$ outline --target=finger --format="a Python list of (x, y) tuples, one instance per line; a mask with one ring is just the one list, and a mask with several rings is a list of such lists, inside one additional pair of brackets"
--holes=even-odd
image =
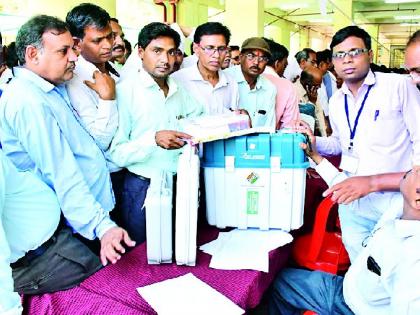
[(183, 132), (175, 131), (174, 134), (177, 138), (181, 138), (190, 139), (191, 137), (192, 136), (188, 134)]
[(92, 75), (92, 77), (95, 81), (97, 77), (98, 76), (102, 73), (98, 70), (95, 70)]
[(87, 80), (82, 81), (85, 83), (83, 84), (86, 84), (90, 89), (95, 90), (95, 83)]
[(124, 242), (127, 246), (134, 247), (136, 244), (136, 242), (131, 239), (127, 232), (127, 231), (124, 230), (123, 233), (123, 238)]
[[(113, 238), (112, 245), (117, 252), (121, 253), (125, 253), (125, 249), (124, 248), (121, 244), (121, 241), (122, 239), (115, 238), (114, 240)], [(118, 256), (117, 259), (119, 259)], [(120, 255), (119, 256), (120, 258)]]
[(106, 266), (108, 262), (106, 256), (105, 251), (106, 250), (102, 249), (100, 251), (100, 259), (103, 266)]
[(106, 248), (106, 256), (109, 261), (113, 264), (115, 264), (117, 261), (119, 254), (118, 255), (111, 243), (110, 242)]

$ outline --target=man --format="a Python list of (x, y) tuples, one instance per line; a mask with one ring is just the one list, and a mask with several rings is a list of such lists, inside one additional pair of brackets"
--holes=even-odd
[(261, 75), (264, 71), (271, 54), (268, 44), (264, 39), (257, 37), (253, 37), (245, 40), (241, 46), (240, 65), (229, 68), (225, 72), (231, 75), (235, 80), (239, 87), (239, 108), (246, 110), (250, 117), (253, 127), (269, 127), (274, 129), (276, 124), (275, 109), (276, 95), (277, 91), (274, 85), (268, 79)]
[(114, 205), (109, 175), (103, 154), (75, 116), (63, 83), (71, 79), (77, 58), (73, 50), (73, 39), (65, 23), (53, 17), (42, 15), (31, 19), (20, 28), (16, 41), (16, 49), (19, 60), (23, 67), (15, 69), (15, 77), (0, 99), (0, 127), (3, 150), (19, 170), (32, 172), (54, 190), (64, 217), (74, 231), (89, 239), (99, 238), (101, 245), (100, 253), (102, 264), (106, 264), (108, 260), (115, 264), (124, 250), (120, 243), (123, 239), (128, 246), (134, 246), (126, 231), (116, 226), (108, 216)]
[(231, 66), (238, 65), (240, 64), (240, 59), (239, 54), (240, 56), (240, 50), (239, 46), (235, 45), (230, 45), (229, 48), (230, 48), (231, 60)]
[(221, 70), (222, 63), (227, 53), (230, 36), (230, 32), (227, 27), (217, 22), (209, 22), (201, 25), (197, 28), (194, 34), (194, 42), (193, 47), (195, 54), (198, 58), (198, 63), (193, 66), (179, 70), (172, 75), (174, 79), (181, 83), (197, 102), (204, 104), (205, 114), (218, 114), (236, 110), (238, 105), (238, 87), (236, 81)]
[(203, 108), (195, 103), (188, 93), (176, 84), (172, 78), (168, 77), (174, 66), (176, 52), (179, 47), (180, 39), (178, 33), (165, 24), (156, 22), (146, 25), (140, 32), (138, 38), (138, 52), (142, 61), (142, 70), (135, 75), (122, 81), (117, 87), (118, 102), (120, 114), (118, 129), (111, 146), (112, 159), (121, 167), (127, 167), (128, 172), (125, 178), (122, 204), (123, 220), (128, 229), (129, 234), (139, 243), (144, 242), (146, 238), (145, 227), (145, 211), (143, 207), (147, 190), (156, 170), (161, 170), (176, 173), (179, 150), (190, 136), (179, 131), (179, 119), (196, 116), (202, 113)]
[(21, 301), (19, 294), (39, 294), (68, 289), (77, 285), (101, 267), (99, 259), (86, 246), (73, 236), (69, 228), (60, 227), (60, 207), (55, 192), (30, 171), (18, 171), (0, 149), (0, 314), (21, 314), (22, 310)]
[[(119, 217), (121, 198), (121, 194), (125, 171), (116, 166), (111, 160), (108, 149), (118, 126), (118, 113), (116, 99), (115, 83), (118, 79), (118, 74), (111, 65), (109, 61), (115, 53), (119, 54), (121, 49), (114, 49), (122, 43), (121, 36), (121, 28), (115, 26), (115, 21), (112, 22), (108, 13), (97, 5), (89, 3), (82, 3), (68, 12), (66, 20), (76, 45), (80, 51), (80, 55), (77, 61), (73, 79), (67, 82), (66, 86), (72, 106), (77, 113), (83, 126), (87, 130), (101, 150), (104, 151), (111, 177), (117, 205), (111, 215), (118, 223), (122, 223)], [(114, 22), (114, 31), (111, 26)]]
[(229, 68), (231, 63), (231, 55), (230, 48), (228, 48), (228, 50), (222, 63), (221, 69), (223, 70)]
[[(298, 81), (294, 84), (298, 94), (299, 100), (299, 104), (301, 112), (313, 116), (314, 113), (315, 123), (315, 132), (317, 135), (326, 136), (326, 125), (325, 118), (321, 104), (318, 101), (318, 91), (321, 86), (322, 82), (322, 74), (321, 70), (309, 64), (302, 72), (300, 77)], [(313, 114), (305, 111), (308, 107), (314, 110)]]
[(420, 164), (420, 125), (417, 120), (420, 115), (420, 94), (406, 77), (396, 74), (374, 73), (369, 68), (372, 56), (370, 35), (358, 26), (349, 26), (338, 31), (334, 36), (330, 46), (333, 53), (333, 63), (338, 75), (344, 80), (343, 87), (330, 98), (329, 116), (333, 134), (327, 138), (317, 138), (317, 149), (322, 154), (342, 154), (340, 167), (350, 178), (329, 188), (323, 195), (332, 194), (332, 199), (340, 204), (339, 211), (343, 240), (352, 262), (361, 250), (363, 242), (373, 229), (391, 199), (395, 196), (399, 181), (404, 173), (414, 164)]
[(411, 76), (413, 81), (417, 86), (420, 91), (420, 30), (417, 30), (410, 38), (407, 44), (405, 55), (405, 65), (409, 72)]
[(321, 105), (325, 115), (327, 131), (327, 135), (331, 135), (331, 130), (329, 125), (329, 121), (328, 117), (329, 113), (329, 101), (332, 95), (337, 89), (337, 81), (334, 75), (329, 71), (333, 68), (332, 61), (332, 55), (330, 50), (326, 49), (327, 50), (321, 51), (316, 53), (317, 57), (318, 67), (321, 71), (323, 76), (322, 79), (322, 83), (320, 88), (318, 91), (318, 101)]
[(298, 52), (295, 56), (295, 57), (302, 71), (303, 70), (309, 65), (311, 65), (315, 67), (317, 66), (317, 59), (316, 52), (310, 48), (304, 48), (303, 50)]
[(275, 85), (277, 90), (275, 110), (276, 114), (276, 130), (285, 127), (290, 127), (294, 121), (299, 119), (298, 97), (296, 89), (290, 81), (282, 77), (287, 63), (288, 52), (285, 47), (269, 39), (264, 38), (267, 43), (268, 43), (271, 54), (263, 75)]
[(114, 36), (114, 40), (112, 48), (112, 57), (109, 61), (113, 63), (115, 67), (120, 68), (122, 67), (125, 62), (126, 58), (125, 53), (126, 55), (125, 43), (124, 38), (124, 34), (117, 18), (110, 18), (110, 23), (112, 31)]
[[(370, 314), (374, 315), (387, 314), (420, 314), (420, 285), (418, 280), (420, 276), (420, 251), (418, 247), (420, 240), (420, 166), (415, 166), (412, 171), (406, 173), (401, 181), (400, 188), (404, 201), (403, 211), (401, 214), (401, 195), (386, 205), (387, 211), (375, 228), (366, 246), (350, 267), (344, 278), (324, 272), (295, 269), (286, 269), (281, 272), (274, 283), (269, 309), (269, 315), (285, 314), (300, 314), (305, 310), (311, 310), (319, 314)], [(330, 178), (338, 177), (340, 172), (327, 162), (322, 169), (328, 173)]]

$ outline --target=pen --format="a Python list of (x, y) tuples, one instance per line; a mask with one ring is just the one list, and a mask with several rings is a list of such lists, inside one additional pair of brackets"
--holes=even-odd
[(379, 115), (379, 110), (376, 110), (375, 113), (374, 117), (374, 121), (376, 121)]

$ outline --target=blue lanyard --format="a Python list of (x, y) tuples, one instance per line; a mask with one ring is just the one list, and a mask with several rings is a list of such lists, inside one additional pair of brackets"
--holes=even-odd
[(352, 130), (350, 123), (348, 105), (347, 94), (345, 94), (345, 111), (349, 129), (350, 131), (350, 143), (348, 149), (350, 152), (353, 147), (353, 142), (356, 132), (360, 116), (362, 112), (365, 105), (365, 103), (372, 87), (373, 87), (373, 85), (369, 85), (367, 91), (361, 104), (361, 106), (359, 110), (355, 119), (354, 125)]

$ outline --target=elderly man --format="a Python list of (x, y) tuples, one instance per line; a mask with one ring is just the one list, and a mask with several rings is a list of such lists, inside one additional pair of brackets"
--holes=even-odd
[(126, 58), (125, 54), (126, 54), (125, 42), (124, 38), (125, 36), (119, 23), (118, 19), (114, 18), (111, 18), (110, 21), (111, 28), (114, 35), (114, 42), (112, 48), (112, 57), (110, 60), (117, 68), (121, 68), (125, 62)]
[(283, 77), (284, 70), (287, 65), (288, 50), (285, 47), (269, 39), (264, 38), (268, 44), (271, 52), (271, 56), (263, 73), (263, 75), (275, 85), (277, 90), (275, 110), (276, 112), (276, 129), (292, 126), (290, 125), (299, 118), (298, 96), (294, 85), (288, 80)]
[(18, 169), (32, 172), (54, 190), (65, 219), (74, 231), (89, 239), (99, 238), (101, 245), (100, 255), (104, 266), (109, 259), (114, 264), (125, 250), (120, 244), (121, 240), (133, 247), (133, 243), (129, 238), (126, 231), (118, 227), (109, 217), (109, 213), (113, 208), (114, 202), (108, 169), (102, 152), (75, 115), (63, 83), (71, 79), (77, 58), (73, 50), (74, 41), (65, 23), (55, 18), (43, 15), (34, 17), (22, 26), (18, 33), (16, 41), (16, 49), (19, 60), (23, 67), (15, 69), (15, 77), (0, 99), (0, 123), (1, 139), (4, 151)]
[(405, 56), (405, 65), (409, 72), (411, 76), (413, 81), (417, 86), (420, 91), (420, 30), (417, 30), (410, 38), (407, 45)]
[(240, 65), (229, 68), (225, 72), (231, 75), (237, 81), (239, 88), (239, 108), (246, 110), (250, 116), (253, 127), (266, 127), (275, 128), (276, 121), (275, 116), (276, 88), (268, 79), (261, 75), (264, 71), (271, 55), (269, 46), (263, 38), (253, 37), (245, 40), (242, 44), (240, 58)]
[(297, 53), (296, 53), (295, 57), (302, 71), (303, 70), (308, 66), (311, 65), (315, 67), (317, 67), (317, 56), (315, 51), (310, 48), (305, 48)]
[(316, 145), (321, 154), (341, 154), (342, 158), (340, 168), (350, 177), (345, 180), (329, 188), (324, 195), (333, 194), (332, 198), (340, 204), (339, 211), (343, 240), (352, 262), (362, 249), (363, 241), (368, 237), (392, 198), (397, 194), (398, 184), (403, 174), (414, 164), (420, 164), (420, 125), (418, 121), (420, 114), (420, 94), (412, 83), (405, 77), (397, 74), (373, 73), (370, 69), (370, 62), (372, 58), (371, 39), (367, 32), (356, 26), (349, 26), (338, 31), (334, 36), (330, 45), (333, 53), (333, 63), (338, 75), (344, 79), (343, 87), (331, 97), (329, 116), (332, 129), (332, 136), (317, 138)]
[(198, 102), (204, 105), (206, 114), (218, 114), (237, 109), (239, 97), (237, 84), (233, 78), (225, 73), (221, 70), (222, 64), (228, 51), (228, 46), (230, 38), (230, 32), (227, 27), (217, 22), (209, 22), (201, 25), (197, 28), (194, 34), (194, 42), (193, 47), (195, 54), (198, 58), (198, 63), (190, 67), (181, 69), (171, 76), (182, 85), (191, 95)]
[(138, 38), (138, 52), (142, 61), (142, 70), (121, 82), (117, 87), (120, 116), (119, 121), (119, 127), (111, 146), (111, 154), (114, 161), (121, 167), (126, 167), (128, 172), (125, 178), (122, 202), (123, 223), (127, 228), (130, 235), (139, 243), (146, 241), (146, 227), (144, 202), (148, 188), (156, 170), (161, 170), (176, 173), (179, 150), (190, 136), (180, 131), (179, 119), (200, 115), (203, 109), (193, 98), (168, 75), (172, 72), (180, 42), (178, 33), (165, 24), (156, 22), (146, 25), (140, 32)]

